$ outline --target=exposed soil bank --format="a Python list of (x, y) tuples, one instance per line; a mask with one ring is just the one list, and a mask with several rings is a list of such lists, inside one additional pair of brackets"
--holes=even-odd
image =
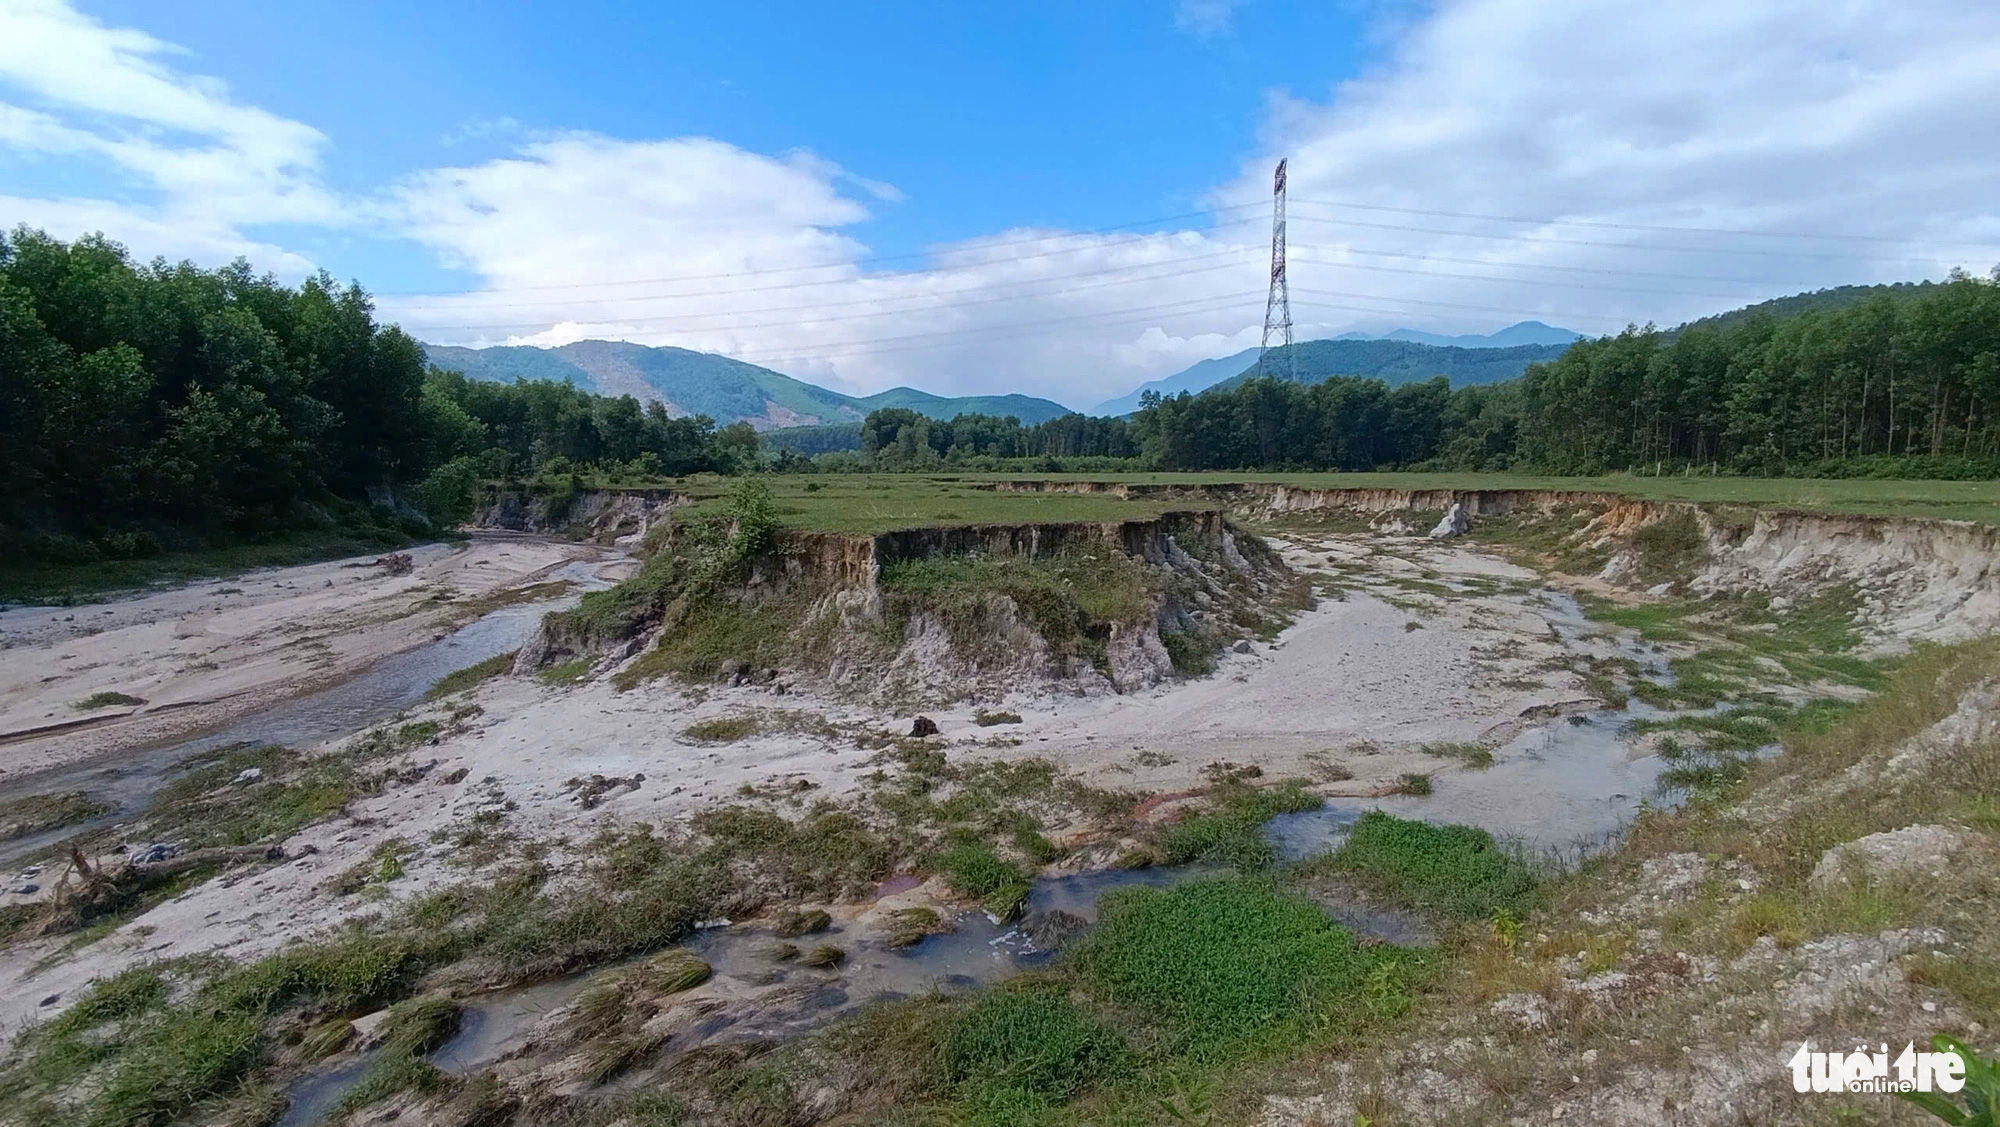
[(483, 488), (479, 504), (468, 524), (475, 528), (504, 530), (603, 543), (637, 544), (656, 522), (665, 518), (672, 508), (687, 503), (689, 499), (668, 489), (603, 487), (570, 491), (549, 487), (507, 489), (490, 485)]
[(1475, 522), (1489, 517), (1578, 515), (1591, 518), (1570, 540), (1574, 547), (1607, 555), (1599, 577), (1632, 588), (1658, 586), (1658, 577), (1644, 577), (1633, 539), (1642, 530), (1668, 522), (1693, 520), (1702, 540), (1679, 587), (1692, 594), (1756, 591), (1782, 595), (1815, 594), (1846, 586), (1860, 599), (1859, 618), (1892, 641), (1964, 641), (2000, 627), (2000, 527), (1963, 521), (1803, 512), (1742, 505), (1714, 505), (1638, 500), (1607, 492), (1547, 490), (1420, 490), (1307, 488), (1259, 483), (1206, 486), (1152, 485), (1088, 482), (1023, 481), (994, 483), (997, 491), (1103, 493), (1132, 497), (1204, 500), (1262, 520), (1333, 512), (1375, 517), (1422, 513), (1421, 525), (1458, 506)]

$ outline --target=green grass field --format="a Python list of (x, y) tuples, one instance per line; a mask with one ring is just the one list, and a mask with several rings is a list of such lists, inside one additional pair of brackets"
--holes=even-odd
[[(1142, 518), (1176, 508), (1200, 507), (1198, 502), (1160, 498), (1121, 499), (1110, 495), (997, 493), (980, 485), (998, 480), (1094, 481), (1157, 485), (1212, 485), (1248, 482), (1285, 484), (1311, 488), (1390, 489), (1540, 489), (1612, 492), (1640, 499), (1752, 505), (1791, 510), (2000, 522), (2000, 482), (1646, 477), (1567, 478), (1504, 474), (1337, 473), (1246, 474), (1233, 473), (1031, 474), (898, 474), (773, 476), (769, 480), (785, 524), (798, 528), (867, 534), (938, 524), (1097, 521)], [(706, 500), (726, 494), (729, 481), (704, 477), (676, 486)]]

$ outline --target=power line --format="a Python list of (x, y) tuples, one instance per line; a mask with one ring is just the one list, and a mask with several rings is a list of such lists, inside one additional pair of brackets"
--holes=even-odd
[(1976, 242), (1952, 243), (1928, 243), (1896, 237), (1847, 234), (1784, 232), (1668, 225), (1654, 225), (1571, 219), (1540, 218), (1470, 213), (1357, 203), (1344, 201), (1302, 200), (1300, 202), (1319, 206), (1402, 214), (1551, 226), (1576, 226), (1603, 229), (1674, 233), (1693, 233), (1739, 237), (1788, 238), (1888, 243), (1915, 246), (1994, 247), (2000, 244)]
[[(1302, 289), (1294, 291), (1300, 294), (1357, 300), (1391, 302), (1484, 312), (1492, 312), (1539, 317), (1550, 317), (1566, 320), (1588, 320), (1602, 322), (1614, 321), (1618, 318), (1601, 315), (1566, 313), (1557, 311), (1490, 306), (1401, 297), (1391, 298), (1379, 298), (1372, 295), (1338, 291)], [(1396, 313), (1400, 310), (1369, 310), (1378, 313)]]
[(1313, 264), (1368, 271), (1524, 285), (1651, 294), (1670, 296), (1711, 298), (1723, 300), (1757, 301), (1765, 300), (1764, 295), (1723, 294), (1613, 285), (1600, 283), (1567, 282), (1552, 280), (1496, 277), (1447, 271), (1425, 270), (1361, 263), (1330, 262), (1322, 259), (1311, 258), (1303, 260)]
[(1405, 225), (1385, 224), (1320, 216), (1301, 215), (1306, 221), (1347, 227), (1519, 242), (1601, 247), (1623, 250), (1642, 250), (1671, 253), (1726, 254), (1778, 258), (1808, 258), (1850, 262), (1901, 263), (1918, 260), (1919, 256), (1887, 258), (1805, 251), (1790, 251), (1754, 248), (1686, 247), (1560, 238), (1552, 236), (1477, 232)]

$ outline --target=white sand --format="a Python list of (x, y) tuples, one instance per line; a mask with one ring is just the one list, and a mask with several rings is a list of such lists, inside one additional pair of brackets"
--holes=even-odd
[[(476, 691), (482, 710), (466, 730), (412, 755), (437, 764), (423, 780), (352, 805), (349, 816), (305, 830), (285, 844), (293, 854), (311, 844), (318, 855), (190, 890), (79, 953), (36, 970), (62, 940), (18, 944), (0, 954), (0, 1025), (60, 1011), (38, 1003), (145, 959), (219, 950), (248, 959), (351, 915), (385, 910), (359, 896), (336, 897), (318, 886), (392, 836), (419, 848), (391, 889), (398, 898), (470, 876), (447, 862), (454, 847), (428, 838), (509, 801), (505, 828), (527, 839), (585, 841), (604, 825), (673, 822), (704, 806), (734, 799), (739, 787), (805, 778), (815, 785), (800, 801), (854, 793), (876, 757), (846, 741), (777, 732), (718, 747), (695, 746), (681, 735), (693, 721), (751, 710), (793, 710), (905, 732), (910, 721), (812, 697), (762, 688), (683, 690), (662, 681), (621, 694), (601, 680), (558, 690), (525, 678), (498, 678)], [(1426, 741), (1496, 741), (1560, 708), (1585, 705), (1576, 676), (1539, 667), (1571, 652), (1550, 627), (1548, 612), (1531, 593), (1428, 598), (1386, 587), (1323, 603), (1252, 654), (1226, 653), (1213, 677), (1127, 696), (1020, 694), (1005, 706), (1023, 714), (1022, 725), (977, 727), (971, 706), (933, 714), (957, 757), (1050, 759), (1099, 785), (1163, 794), (1199, 787), (1202, 767), (1215, 759), (1262, 767), (1266, 777), (1326, 777), (1333, 763), (1354, 774), (1327, 793), (1365, 793), (1407, 771), (1458, 769), (1417, 750)], [(469, 594), (489, 571), (516, 583), (568, 558), (573, 546), (480, 540), (469, 551), (427, 551), (416, 575), (399, 580), (325, 564), (137, 600), (160, 608), (114, 607), (104, 635), (31, 640), (33, 660), (9, 651), (2, 700), (11, 726), (48, 718), (69, 700), (104, 687), (169, 701), (287, 682), (296, 637), (317, 637), (343, 663), (436, 630), (412, 605), (448, 582)], [(1294, 566), (1367, 555), (1375, 576), (1534, 580), (1533, 574), (1488, 556), (1418, 540), (1326, 541), (1285, 546)], [(574, 776), (646, 776), (636, 790), (615, 790), (586, 811), (563, 786)], [(186, 673), (190, 660), (227, 653), (226, 672)], [(34, 638), (36, 626), (18, 619), (0, 624), (8, 637)], [(1426, 603), (1424, 614), (1396, 608), (1385, 597)], [(57, 679), (38, 688), (32, 665), (48, 666)], [(172, 624), (183, 616), (200, 631), (177, 639)], [(243, 586), (242, 597), (216, 596), (215, 587)], [(469, 773), (456, 785), (440, 781), (461, 766)]]

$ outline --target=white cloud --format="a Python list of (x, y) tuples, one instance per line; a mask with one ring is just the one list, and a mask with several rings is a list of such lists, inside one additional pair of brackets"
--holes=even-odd
[(244, 225), (272, 222), (340, 222), (342, 206), (318, 181), (319, 154), (327, 139), (312, 127), (234, 101), (220, 81), (175, 70), (163, 61), (180, 50), (134, 29), (107, 27), (56, 0), (0, 0), (0, 145), (28, 158), (90, 157), (119, 169), (147, 200), (138, 204), (79, 198), (6, 200), (8, 218), (74, 234), (77, 221), (93, 221), (141, 253), (217, 257), (253, 253), (264, 264), (296, 269), (304, 260), (241, 234)]
[[(1693, 0), (1665, 7), (1635, 0), (1454, 0), (1400, 21), (1371, 71), (1316, 98), (1274, 96), (1242, 173), (1215, 189), (1213, 228), (1140, 235), (1010, 229), (892, 260), (874, 260), (854, 232), (873, 209), (900, 206), (900, 191), (810, 153), (758, 154), (712, 138), (625, 140), (583, 133), (527, 135), (508, 158), (420, 172), (358, 200), (328, 193), (317, 174), (326, 139), (311, 128), (238, 103), (167, 45), (136, 31), (106, 28), (53, 3), (0, 0), (0, 147), (35, 159), (107, 161), (152, 193), (148, 203), (0, 196), (0, 213), (67, 233), (99, 227), (141, 249), (302, 269), (303, 260), (243, 237), (243, 224), (285, 219), (412, 238), (484, 280), (480, 291), (447, 297), (383, 296), (382, 310), (425, 338), (451, 344), (616, 338), (718, 351), (856, 391), (911, 383), (942, 394), (1022, 390), (1083, 407), (1195, 361), (1255, 344), (1261, 319), (1270, 162), (1291, 157), (1293, 282), (1300, 339), (1361, 327), (1485, 331), (1528, 316), (1596, 333), (1646, 319), (1669, 322), (1816, 285), (1940, 275), (1955, 263), (1980, 271), (1999, 256), (2000, 226), (1990, 192), (2000, 166), (2000, 11), (1987, 0)], [(1807, 239), (1642, 230), (1647, 226), (1855, 236)], [(1231, 5), (1188, 4), (1181, 13), (1221, 30)], [(1463, 216), (1553, 217), (1562, 224), (1522, 223)]]
[(1206, 38), (1226, 33), (1230, 29), (1235, 11), (1242, 0), (1176, 0), (1175, 21), (1177, 27), (1199, 37)]

